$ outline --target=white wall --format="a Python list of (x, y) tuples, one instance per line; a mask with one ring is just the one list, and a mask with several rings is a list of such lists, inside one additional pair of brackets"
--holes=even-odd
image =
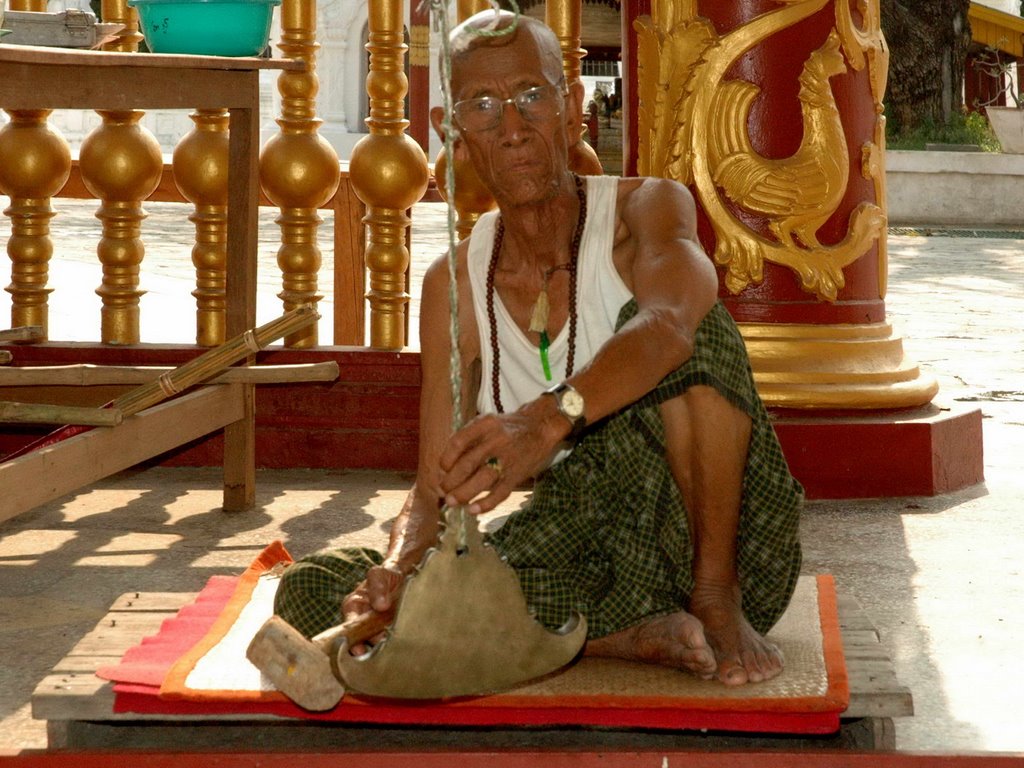
[(1015, 15), (1019, 15), (1021, 10), (1020, 0), (974, 0), (979, 4)]

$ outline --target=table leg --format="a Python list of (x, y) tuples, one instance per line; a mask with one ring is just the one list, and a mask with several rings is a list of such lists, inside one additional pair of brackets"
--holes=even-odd
[[(229, 338), (256, 326), (256, 276), (258, 225), (259, 75), (252, 71), (250, 79), (251, 107), (231, 109), (229, 127), (229, 189), (227, 238), (226, 333)], [(255, 394), (253, 384), (231, 385), (243, 402), (244, 417), (224, 429), (224, 493), (223, 508), (227, 511), (244, 511), (255, 505)]]

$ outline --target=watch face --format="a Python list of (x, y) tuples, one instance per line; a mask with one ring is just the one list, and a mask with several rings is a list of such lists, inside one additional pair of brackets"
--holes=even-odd
[(574, 420), (582, 416), (584, 412), (584, 401), (581, 395), (576, 391), (572, 389), (568, 389), (561, 393), (560, 401), (564, 412), (567, 416)]

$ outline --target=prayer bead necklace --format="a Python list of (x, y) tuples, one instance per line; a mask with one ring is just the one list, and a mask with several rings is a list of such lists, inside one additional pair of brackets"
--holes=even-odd
[[(570, 246), (570, 257), (568, 262), (551, 268), (544, 273), (541, 291), (531, 311), (529, 330), (540, 333), (540, 343), (539, 352), (542, 369), (547, 380), (551, 381), (551, 374), (548, 353), (550, 342), (547, 330), (549, 307), (547, 287), (550, 276), (558, 269), (567, 269), (570, 278), (569, 297), (569, 332), (566, 371), (566, 378), (572, 375), (574, 364), (577, 318), (576, 294), (579, 251), (587, 215), (587, 199), (585, 187), (579, 176), (573, 174), (579, 205), (579, 212), (576, 226)], [(494, 302), (496, 269), (504, 235), (503, 221), (499, 214), (496, 226), (493, 246), (486, 279), (486, 301), (492, 352), (492, 385), (494, 406), (499, 414), (504, 412), (500, 394), (500, 355)]]

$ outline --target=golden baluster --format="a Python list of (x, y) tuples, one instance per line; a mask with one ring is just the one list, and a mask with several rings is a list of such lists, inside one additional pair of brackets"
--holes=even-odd
[[(109, 51), (132, 52), (137, 51), (139, 43), (144, 39), (142, 34), (138, 30), (139, 19), (137, 11), (127, 5), (127, 0), (101, 0), (101, 9), (100, 13), (103, 21), (107, 23), (114, 23), (124, 25), (117, 36), (103, 45), (103, 50)], [(47, 3), (43, 0), (44, 10)]]
[[(456, 193), (452, 203), (457, 213), (456, 230), (460, 239), (466, 238), (481, 215), (494, 207), (495, 203), (489, 191), (480, 179), (467, 157), (456, 162), (454, 170)], [(438, 192), (444, 200), (448, 201), (447, 178), (447, 152), (443, 146), (435, 158), (434, 171)], [(486, 0), (457, 0), (457, 18), (460, 23), (473, 15), (491, 7)]]
[(12, 11), (45, 12), (47, 9), (47, 0), (10, 0), (7, 4), (7, 8)]
[(10, 196), (10, 205), (4, 212), (11, 220), (11, 235), (7, 244), (7, 251), (12, 263), (11, 284), (5, 289), (12, 295), (11, 326), (41, 326), (45, 339), (48, 327), (48, 266), (53, 250), (49, 221), (55, 215), (50, 203), (67, 181), (71, 167), (70, 149), (65, 139), (46, 123), (50, 110), (11, 110), (9, 122), (0, 129), (0, 193)]
[(457, 19), (460, 23), (476, 13), (489, 9), (491, 6), (488, 0), (457, 0), (456, 7)]
[(112, 344), (133, 344), (139, 342), (139, 300), (143, 292), (139, 290), (139, 272), (145, 249), (140, 234), (145, 213), (140, 203), (158, 187), (163, 167), (161, 149), (153, 135), (138, 124), (143, 115), (140, 110), (102, 111), (103, 123), (87, 136), (81, 145), (79, 159), (83, 182), (90, 193), (101, 202), (96, 215), (102, 223), (102, 236), (96, 250), (103, 269), (102, 285), (95, 291), (102, 298), (101, 321), (101, 341)]
[[(317, 276), (321, 263), (321, 254), (317, 242), (317, 228), (322, 221), (317, 209), (332, 197), (340, 181), (340, 165), (336, 152), (317, 132), (322, 121), (316, 117), (315, 100), (319, 87), (319, 80), (315, 73), (316, 41), (316, 4), (311, 0), (284, 0), (281, 13), (281, 39), (278, 46), (285, 57), (306, 61), (307, 69), (302, 72), (284, 72), (279, 76), (278, 87), (282, 100), (282, 113), (277, 122), (281, 130), (267, 142), (260, 155), (260, 183), (266, 195), (281, 210), (277, 222), (281, 228), (282, 244), (278, 251), (277, 262), (282, 272), (283, 290), (278, 294), (286, 312), (304, 304), (317, 304), (322, 297), (317, 292)], [(313, 326), (286, 337), (285, 344), (290, 347), (309, 347), (318, 344), (317, 326)]]
[[(457, 214), (456, 231), (460, 240), (468, 237), (480, 215), (494, 208), (495, 202), (489, 191), (480, 179), (469, 159), (457, 159), (454, 171), (455, 179), (455, 196), (452, 202)], [(439, 194), (448, 202), (447, 177), (447, 154), (443, 146), (435, 160), (434, 173)]]
[[(49, 199), (62, 188), (70, 173), (70, 151), (66, 142), (45, 121), (51, 111), (8, 111), (11, 121), (0, 130), (0, 192), (11, 197), (11, 205), (3, 212), (12, 219), (12, 234), (6, 249), (12, 262), (12, 283), (5, 289), (12, 295), (11, 326), (38, 325), (46, 331), (48, 324), (47, 290), (48, 265), (52, 252), (52, 242), (49, 236), (49, 221), (54, 215)], [(47, 0), (9, 0), (6, 7), (13, 11), (46, 12)]]
[(353, 147), (350, 159), (350, 174), (354, 191), (367, 207), (365, 219), (368, 235), (366, 254), (370, 288), (367, 296), (370, 304), (371, 347), (400, 350), (406, 343), (405, 313), (409, 298), (406, 288), (406, 274), (409, 263), (406, 235), (410, 220), (406, 212), (425, 192), (429, 178), (427, 159), (421, 147), (404, 132), (410, 123), (405, 117), (404, 98), (409, 86), (404, 71), (404, 59), (407, 48), (403, 41), (403, 5), (401, 0), (369, 0), (369, 38), (366, 47), (370, 55), (366, 86), (370, 102), (370, 114), (367, 120), (370, 132)]
[[(103, 122), (84, 139), (80, 149), (79, 162), (84, 185), (101, 203), (96, 215), (102, 224), (102, 235), (96, 252), (103, 269), (102, 283), (96, 292), (101, 298), (101, 341), (112, 344), (133, 344), (139, 341), (139, 269), (144, 256), (144, 245), (141, 239), (141, 221), (146, 217), (141, 202), (155, 190), (161, 178), (163, 166), (161, 148), (153, 135), (139, 124), (144, 113), (139, 110), (97, 110)], [(104, 46), (107, 51), (135, 51), (143, 37), (138, 33), (138, 18), (134, 10), (127, 7), (126, 0), (102, 0), (101, 15), (104, 21), (125, 25), (119, 35)]]
[(196, 241), (192, 251), (192, 261), (196, 271), (196, 288), (192, 293), (196, 300), (196, 344), (203, 346), (214, 346), (223, 343), (225, 336), (226, 310), (227, 209), (228, 189), (228, 133), (229, 113), (225, 110), (198, 110), (189, 115), (196, 126), (177, 144), (173, 154), (173, 167), (176, 186), (185, 198), (195, 205), (195, 210), (189, 218), (196, 227)]
[[(562, 52), (564, 73), (567, 88), (581, 82), (581, 61), (587, 51), (581, 47), (581, 28), (582, 6), (581, 0), (547, 0), (545, 7), (545, 22), (555, 33), (558, 38)], [(582, 138), (586, 127), (581, 123), (576, 141), (569, 149), (569, 163), (572, 170), (583, 175), (601, 175), (603, 171), (595, 149)]]

